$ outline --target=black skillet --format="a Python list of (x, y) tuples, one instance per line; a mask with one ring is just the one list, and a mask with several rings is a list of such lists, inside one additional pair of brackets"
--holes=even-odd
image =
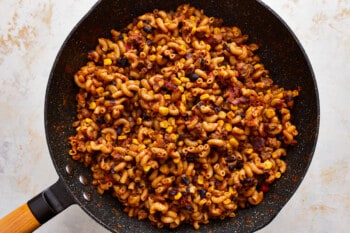
[(295, 36), (284, 22), (270, 9), (260, 1), (250, 0), (194, 0), (190, 1), (178, 0), (173, 1), (157, 0), (103, 0), (98, 2), (78, 24), (72, 31), (61, 48), (54, 63), (48, 82), (45, 105), (45, 121), (47, 140), (51, 156), (59, 177), (59, 181), (10, 214), (0, 220), (0, 232), (26, 232), (33, 230), (72, 204), (77, 204), (94, 219), (108, 230), (118, 232), (195, 232), (190, 225), (184, 225), (174, 230), (164, 229), (160, 230), (150, 225), (149, 221), (139, 221), (124, 214), (120, 205), (115, 199), (108, 195), (100, 196), (90, 184), (91, 179), (90, 171), (80, 164), (73, 162), (68, 154), (68, 137), (74, 134), (72, 123), (75, 119), (75, 97), (77, 90), (73, 82), (73, 75), (79, 67), (86, 63), (87, 52), (94, 49), (99, 37), (108, 37), (111, 28), (122, 29), (137, 16), (155, 9), (174, 10), (179, 4), (188, 3), (198, 8), (204, 9), (206, 15), (223, 18), (226, 25), (235, 25), (241, 28), (244, 33), (250, 35), (250, 41), (260, 45), (259, 55), (276, 83), (288, 89), (301, 88), (300, 96), (296, 99), (295, 107), (292, 112), (294, 121), (299, 131), (298, 142), (297, 146), (289, 149), (286, 159), (288, 166), (287, 172), (273, 185), (262, 203), (258, 206), (238, 211), (236, 218), (219, 221), (212, 221), (207, 225), (203, 225), (198, 232), (253, 232), (263, 227), (271, 221), (292, 196), (303, 179), (309, 166), (314, 152), (318, 134), (319, 120), (319, 103), (318, 92), (314, 75), (306, 54)]

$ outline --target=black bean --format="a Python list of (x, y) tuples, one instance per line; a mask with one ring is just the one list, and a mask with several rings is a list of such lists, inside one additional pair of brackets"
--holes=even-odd
[(193, 73), (189, 75), (190, 80), (191, 82), (195, 82), (199, 77), (196, 73)]
[(214, 109), (216, 113), (217, 113), (223, 109), (219, 106), (216, 106)]
[(206, 192), (208, 191), (201, 189), (197, 191), (199, 192), (201, 198), (205, 198), (206, 196)]
[(243, 112), (239, 112), (238, 115), (242, 117), (242, 118), (245, 117), (245, 113)]
[(144, 112), (141, 113), (141, 118), (146, 121), (149, 121), (150, 119), (150, 117)]
[(252, 178), (248, 177), (247, 177), (241, 181), (243, 182), (241, 183), (250, 183), (254, 180)]
[(192, 206), (184, 206), (184, 209), (188, 211), (193, 211), (194, 210)]
[(178, 190), (174, 188), (175, 189), (171, 189), (169, 192), (170, 197), (171, 196), (175, 196), (178, 192)]
[(238, 160), (236, 166), (237, 169), (239, 169), (243, 168), (243, 164), (244, 164), (242, 160)]
[(121, 125), (117, 127), (117, 134), (120, 135), (122, 134), (123, 126)]
[(196, 108), (198, 109), (202, 108), (200, 107), (204, 105), (205, 104), (201, 101), (196, 104)]
[(227, 167), (230, 169), (228, 170), (232, 172), (233, 170), (234, 172), (234, 170), (236, 166), (233, 164), (231, 164)]
[(101, 124), (103, 124), (105, 122), (103, 117), (100, 117), (96, 119), (96, 123)]
[(184, 175), (182, 175), (181, 178), (182, 182), (187, 185), (191, 184), (190, 183), (190, 180)]
[(125, 68), (129, 63), (127, 58), (125, 57), (118, 59), (117, 63), (120, 67)]
[(150, 25), (146, 25), (143, 27), (143, 31), (148, 34), (151, 33), (152, 33), (152, 27)]
[(184, 120), (187, 121), (189, 120), (189, 116), (187, 114), (184, 116)]
[(115, 174), (116, 173), (114, 169), (115, 166), (113, 165), (110, 170), (111, 175), (112, 174)]
[(234, 157), (226, 157), (225, 160), (227, 162), (232, 162), (236, 161), (236, 158)]

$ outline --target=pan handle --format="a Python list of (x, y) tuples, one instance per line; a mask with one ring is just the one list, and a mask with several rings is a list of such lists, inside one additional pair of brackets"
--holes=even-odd
[(24, 233), (32, 232), (53, 217), (71, 205), (75, 203), (74, 199), (72, 197), (68, 192), (62, 181), (59, 179), (57, 182), (30, 200), (25, 204), (19, 207), (7, 215), (0, 219), (0, 233), (11, 233), (13, 232)]

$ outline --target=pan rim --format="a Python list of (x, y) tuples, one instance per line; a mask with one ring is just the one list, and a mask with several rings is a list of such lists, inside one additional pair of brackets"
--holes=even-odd
[[(87, 17), (89, 17), (96, 7), (102, 3), (108, 1), (98, 0), (91, 8), (79, 21), (73, 28), (66, 38), (58, 52), (50, 73), (45, 96), (44, 112), (45, 130), (46, 139), (51, 157), (55, 168), (60, 179), (64, 184), (69, 193), (70, 193), (77, 204), (89, 215), (97, 222), (104, 227), (109, 230), (113, 230), (102, 221), (94, 214), (90, 210), (72, 190), (69, 183), (66, 178), (62, 176), (63, 169), (52, 156), (55, 153), (52, 148), (50, 144), (49, 127), (47, 123), (48, 109), (49, 105), (48, 101), (50, 93), (49, 88), (52, 83), (53, 78), (54, 74), (54, 69), (59, 61), (58, 57), (59, 58), (62, 54), (64, 48), (75, 32), (80, 25), (84, 22)], [(314, 133), (314, 141), (311, 150), (310, 158), (307, 163), (305, 169), (303, 176), (302, 175), (296, 184), (294, 189), (291, 193), (288, 199), (270, 219), (270, 221), (262, 223), (260, 226), (257, 226), (252, 230), (255, 231), (264, 227), (270, 223), (278, 214), (281, 210), (289, 201), (299, 187), (307, 173), (310, 165), (312, 161), (314, 152), (315, 152), (317, 144), (319, 132), (320, 116), (320, 105), (319, 94), (315, 75), (310, 61), (302, 45), (297, 37), (284, 20), (272, 9), (267, 5), (260, 0), (255, 1), (273, 15), (279, 22), (283, 24), (283, 27), (287, 29), (289, 33), (297, 44), (308, 66), (308, 70), (311, 74), (311, 78), (314, 86), (315, 94), (317, 115), (315, 132)]]

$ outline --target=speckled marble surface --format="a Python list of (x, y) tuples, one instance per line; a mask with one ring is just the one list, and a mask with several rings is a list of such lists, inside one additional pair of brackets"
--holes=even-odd
[[(94, 0), (75, 1), (31, 0), (0, 0), (0, 177), (0, 218), (56, 181), (58, 177), (50, 159), (45, 139), (43, 112), (46, 84), (53, 61), (62, 43), (72, 28), (79, 20), (94, 4)], [(270, 224), (258, 232), (263, 233), (283, 232), (287, 233), (304, 232), (350, 232), (350, 179), (349, 168), (350, 116), (349, 101), (350, 77), (349, 70), (350, 46), (350, 1), (346, 0), (263, 0), (285, 20), (299, 39), (310, 59), (317, 79), (321, 104), (321, 120), (319, 140), (311, 166), (303, 182), (293, 197)], [(108, 232), (76, 206), (72, 206), (41, 227), (35, 232), (86, 232)]]

